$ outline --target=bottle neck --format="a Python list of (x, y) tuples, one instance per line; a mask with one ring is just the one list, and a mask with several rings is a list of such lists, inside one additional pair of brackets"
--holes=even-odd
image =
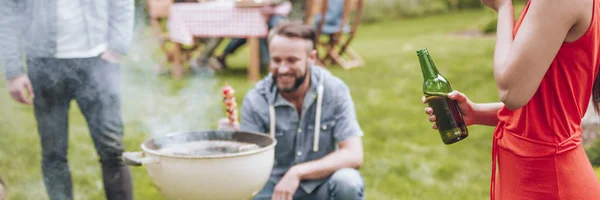
[(418, 55), (424, 80), (431, 79), (433, 79), (439, 76), (439, 73), (431, 57), (428, 52), (420, 52)]

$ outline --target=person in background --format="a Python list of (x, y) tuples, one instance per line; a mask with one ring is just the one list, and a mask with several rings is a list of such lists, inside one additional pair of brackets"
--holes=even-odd
[[(599, 111), (600, 95), (600, 37), (600, 0), (574, 0), (566, 2), (561, 0), (530, 0), (518, 20), (514, 22), (514, 10), (511, 0), (483, 0), (484, 4), (498, 12), (497, 33), (493, 67), (494, 76), (501, 102), (484, 104), (471, 102), (464, 94), (456, 91), (448, 94), (449, 98), (457, 101), (467, 125), (479, 124), (496, 127), (493, 138), (490, 195), (491, 200), (536, 199), (552, 200), (565, 199), (600, 199), (600, 183), (581, 144), (582, 134), (581, 121), (585, 114), (591, 96), (597, 112)], [(428, 107), (425, 110), (432, 122), (436, 121), (432, 108)]]
[(274, 166), (268, 182), (255, 198), (259, 200), (274, 199), (337, 199), (341, 200), (356, 199), (364, 199), (364, 182), (358, 170), (363, 162), (362, 131), (356, 117), (353, 101), (349, 90), (345, 83), (322, 67), (316, 66), (315, 32), (312, 26), (295, 23), (284, 23), (275, 28), (269, 37), (270, 63), (270, 74), (258, 83), (244, 97), (241, 113), (241, 125), (231, 124), (228, 119), (219, 120), (219, 129), (238, 130), (269, 134), (277, 140)]
[[(345, 0), (327, 0), (328, 5), (325, 14), (325, 18), (322, 30), (322, 34), (333, 34), (338, 32), (342, 26), (342, 22), (344, 7)], [(316, 14), (313, 23), (316, 30), (323, 16), (320, 12)], [(343, 32), (348, 32), (350, 27), (346, 23), (343, 28)]]
[[(0, 0), (0, 58), (10, 94), (18, 103), (33, 104), (41, 143), (43, 180), (50, 200), (73, 200), (72, 180), (69, 166), (67, 162), (68, 134), (68, 115), (71, 100), (75, 100), (86, 119), (102, 169), (103, 183), (107, 200), (132, 200), (132, 183), (129, 168), (122, 163), (121, 155), (124, 149), (119, 86), (120, 78), (120, 56), (127, 53), (133, 30), (134, 0), (92, 0), (80, 1), (58, 0)], [(24, 67), (22, 57), (26, 58), (27, 72)]]
[(198, 58), (194, 58), (190, 61), (190, 65), (192, 69), (196, 72), (201, 72), (202, 69), (207, 69), (220, 70), (226, 67), (221, 64), (224, 64), (220, 62), (213, 57), (214, 52), (221, 43), (224, 38), (197, 38), (196, 41), (203, 44), (203, 46)]
[[(262, 8), (262, 12), (268, 20), (267, 24), (270, 31), (274, 27), (289, 14), (292, 8), (292, 4), (288, 1), (277, 0), (276, 4), (270, 6), (266, 6)], [(248, 41), (243, 38), (232, 38), (226, 47), (221, 55), (217, 56), (217, 60), (224, 69), (228, 68), (226, 61), (226, 57), (234, 53)], [(269, 54), (267, 40), (265, 39), (259, 39), (260, 61), (260, 65), (266, 67), (269, 63)]]
[(288, 0), (291, 4), (291, 9), (287, 17), (287, 20), (291, 22), (295, 22), (299, 21), (306, 22), (307, 18), (307, 1), (316, 1), (314, 0)]
[[(268, 23), (269, 29), (271, 29), (279, 23), (282, 22), (303, 22), (308, 19), (306, 15), (307, 11), (306, 12), (307, 6), (305, 0), (290, 0), (282, 3), (275, 7), (265, 9), (264, 13), (271, 15), (270, 19)], [(325, 14), (325, 18), (322, 31), (323, 34), (332, 34), (338, 32), (341, 26), (344, 4), (344, 0), (328, 0), (328, 6)], [(222, 67), (227, 68), (226, 61), (227, 56), (231, 55), (240, 47), (246, 43), (246, 39), (232, 39), (223, 52), (217, 59)], [(269, 54), (266, 40), (261, 40), (260, 44), (261, 62), (261, 66), (266, 66), (268, 63)], [(311, 23), (316, 29), (317, 29), (322, 17), (321, 13), (317, 13)], [(344, 31), (349, 31), (349, 27), (345, 24)], [(312, 0), (316, 3), (320, 3), (320, 2)]]

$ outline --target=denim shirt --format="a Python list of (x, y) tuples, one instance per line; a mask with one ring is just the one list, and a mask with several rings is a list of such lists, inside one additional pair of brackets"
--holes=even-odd
[[(322, 34), (333, 34), (338, 32), (342, 26), (342, 21), (344, 9), (345, 0), (328, 0), (328, 4), (327, 9), (325, 15), (325, 20), (322, 29)], [(318, 26), (320, 22), (322, 17), (321, 13), (318, 13), (315, 17), (314, 22), (315, 30), (319, 28)], [(346, 33), (350, 31), (350, 27), (347, 21), (342, 31)]]
[[(357, 121), (353, 102), (348, 88), (343, 81), (333, 75), (322, 67), (312, 66), (310, 70), (311, 81), (309, 89), (305, 97), (300, 117), (294, 105), (282, 97), (277, 91), (270, 74), (261, 81), (245, 96), (242, 107), (241, 130), (268, 134), (272, 133), (278, 142), (275, 148), (275, 159), (273, 169), (269, 180), (276, 184), (291, 167), (301, 163), (319, 159), (335, 151), (338, 143), (355, 136), (362, 137), (363, 133)], [(318, 180), (302, 180), (299, 187), (309, 194), (327, 179)], [(322, 86), (322, 101), (320, 110), (321, 116), (316, 115), (318, 104), (319, 86)], [(318, 142), (313, 139), (318, 134)], [(274, 131), (270, 128), (274, 126)], [(319, 129), (317, 133), (314, 129)]]

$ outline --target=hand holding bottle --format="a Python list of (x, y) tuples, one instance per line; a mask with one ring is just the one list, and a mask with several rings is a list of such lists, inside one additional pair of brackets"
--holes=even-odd
[(424, 80), (423, 85), (423, 92), (425, 96), (425, 102), (432, 108), (432, 112), (435, 117), (432, 121), (436, 121), (436, 126), (443, 142), (446, 144), (452, 144), (462, 140), (468, 137), (468, 130), (457, 101), (449, 98), (448, 95), (453, 91), (449, 81), (441, 74), (440, 74), (427, 49), (424, 48), (417, 51), (417, 55), (419, 59)]
[[(470, 101), (467, 96), (460, 92), (455, 90), (448, 94), (447, 97), (452, 100), (455, 100), (457, 103), (460, 111), (463, 117), (466, 126), (469, 126), (474, 124), (474, 120), (475, 110), (476, 104)], [(430, 107), (426, 107), (425, 109), (425, 113), (429, 116), (428, 118), (430, 122), (434, 122), (433, 126), (432, 128), (437, 130), (438, 128), (436, 123), (436, 117), (434, 114), (434, 110)], [(422, 97), (422, 102), (427, 105), (427, 101), (425, 96)]]

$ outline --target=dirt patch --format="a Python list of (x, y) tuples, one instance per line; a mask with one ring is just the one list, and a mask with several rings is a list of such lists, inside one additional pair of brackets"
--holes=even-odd
[(493, 38), (495, 37), (495, 33), (491, 34), (484, 33), (483, 31), (476, 29), (469, 29), (471, 30), (466, 30), (455, 32), (450, 33), (450, 35), (459, 37), (470, 38)]
[(584, 145), (590, 145), (597, 141), (600, 136), (599, 129), (600, 131), (600, 125), (598, 124), (590, 124), (584, 125), (582, 124), (583, 131), (582, 138)]
[(600, 115), (596, 113), (594, 109), (593, 102), (590, 101), (589, 105), (583, 118), (581, 124), (583, 131), (582, 138), (584, 145), (588, 145), (593, 143), (600, 138)]
[(584, 145), (588, 145), (592, 144), (599, 139), (600, 139), (600, 120), (598, 119), (598, 115), (594, 113), (588, 113), (582, 120), (582, 121), (581, 125), (583, 130), (582, 137), (582, 138)]

